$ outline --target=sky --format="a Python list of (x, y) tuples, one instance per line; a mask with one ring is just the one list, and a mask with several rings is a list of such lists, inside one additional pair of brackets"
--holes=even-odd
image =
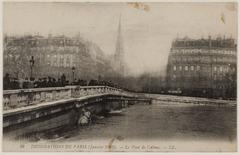
[(237, 39), (237, 4), (233, 3), (160, 3), (140, 3), (150, 8), (146, 11), (141, 7), (136, 9), (133, 5), (126, 3), (60, 3), (53, 3), (47, 2), (43, 3), (35, 2), (5, 2), (3, 6), (3, 30), (5, 34), (12, 35), (34, 34), (38, 33), (47, 36), (48, 33), (55, 35), (63, 34), (69, 36), (73, 36), (79, 33), (83, 37), (96, 43), (108, 56), (115, 52), (118, 24), (121, 15), (122, 32), (125, 56), (125, 61), (129, 68), (130, 73), (134, 75), (139, 75), (143, 73), (147, 73), (164, 74), (166, 69), (167, 61), (171, 46), (171, 42), (177, 37), (202, 38), (206, 38), (210, 35), (214, 37), (221, 36), (232, 37)]

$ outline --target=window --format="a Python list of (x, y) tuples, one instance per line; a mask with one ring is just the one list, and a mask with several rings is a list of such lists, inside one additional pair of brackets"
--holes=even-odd
[(60, 55), (59, 65), (62, 66), (64, 63), (64, 59), (63, 55)]
[(188, 66), (185, 66), (185, 70), (188, 71)]
[(176, 66), (173, 66), (173, 70), (176, 71)]
[(53, 66), (57, 66), (57, 55), (54, 55), (53, 58)]
[(46, 60), (48, 65), (52, 64), (51, 63), (51, 56), (49, 55), (47, 55), (47, 60)]
[(229, 67), (227, 65), (226, 70), (227, 74), (229, 71)]
[(221, 65), (219, 69), (220, 71), (221, 73), (223, 71), (223, 67)]
[(194, 70), (194, 66), (191, 66), (191, 70), (193, 71)]
[(177, 78), (175, 74), (172, 75), (172, 80), (176, 80), (176, 78)]
[(215, 73), (214, 76), (214, 80), (217, 80), (217, 77)]
[(70, 57), (68, 55), (66, 58), (66, 65), (64, 66), (69, 67), (70, 65)]
[(182, 71), (182, 66), (179, 66), (179, 70)]
[(176, 75), (174, 73), (173, 75), (173, 80), (177, 79), (176, 78)]
[(225, 73), (228, 72), (228, 67), (226, 67), (228, 66), (224, 67), (224, 71)]
[(201, 70), (200, 69), (200, 66), (197, 66), (197, 71)]
[(217, 67), (215, 65), (214, 67), (214, 71), (217, 71)]

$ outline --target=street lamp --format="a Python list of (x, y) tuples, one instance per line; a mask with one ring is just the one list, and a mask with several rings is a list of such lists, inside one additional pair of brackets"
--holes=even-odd
[(74, 83), (74, 78), (75, 68), (73, 65), (72, 70), (72, 76), (73, 80), (72, 80)]
[(31, 59), (29, 60), (30, 64), (30, 79), (32, 79), (33, 67), (35, 62), (34, 57), (35, 56), (31, 56)]

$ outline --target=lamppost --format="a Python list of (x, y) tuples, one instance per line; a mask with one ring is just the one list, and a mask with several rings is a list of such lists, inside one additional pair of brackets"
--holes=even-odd
[(33, 67), (35, 62), (34, 57), (35, 56), (31, 56), (31, 59), (29, 60), (30, 64), (30, 79), (32, 79)]
[(72, 70), (72, 76), (73, 80), (72, 80), (74, 84), (74, 79), (75, 67), (73, 65)]

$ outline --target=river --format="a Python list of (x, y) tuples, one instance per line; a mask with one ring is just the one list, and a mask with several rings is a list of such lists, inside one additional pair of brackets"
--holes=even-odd
[(236, 140), (236, 107), (230, 106), (195, 105), (193, 104), (167, 104), (155, 102), (151, 105), (136, 104), (125, 109), (123, 111), (120, 115), (107, 117), (99, 120), (91, 125), (82, 127), (76, 131), (72, 132), (70, 136), (65, 140), (69, 141), (94, 139), (107, 139), (118, 136), (123, 137), (130, 140), (134, 139), (139, 140), (166, 139), (167, 140), (175, 139), (188, 140), (222, 140), (231, 141)]
[[(124, 145), (128, 142), (135, 142), (134, 144), (141, 142), (149, 144), (156, 143), (157, 151), (173, 151), (168, 149), (160, 148), (157, 146), (170, 146), (165, 142), (175, 142), (171, 147), (175, 147), (178, 146), (178, 151), (234, 151), (236, 148), (236, 130), (237, 126), (236, 119), (237, 115), (236, 110), (236, 106), (228, 105), (224, 106), (210, 105), (203, 105), (184, 103), (158, 101), (154, 101), (152, 105), (140, 104), (135, 104), (123, 110), (121, 114), (102, 118), (89, 125), (78, 128), (75, 128), (69, 131), (54, 133), (57, 137), (46, 141), (48, 142), (71, 144), (96, 144), (97, 141), (105, 141), (107, 143), (114, 138), (120, 140), (118, 141), (124, 140)], [(131, 151), (140, 151), (137, 149), (132, 147)], [(129, 151), (121, 148), (117, 150)], [(92, 151), (88, 149), (79, 151)], [(151, 149), (143, 151), (155, 151)], [(183, 143), (187, 146), (182, 146)], [(38, 141), (44, 143), (45, 141)]]

